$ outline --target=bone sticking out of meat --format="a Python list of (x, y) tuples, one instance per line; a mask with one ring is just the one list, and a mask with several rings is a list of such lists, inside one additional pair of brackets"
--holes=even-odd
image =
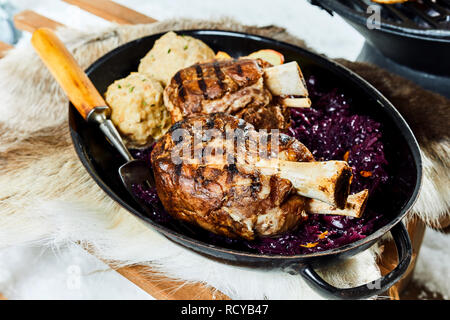
[(298, 162), (278, 160), (262, 160), (255, 163), (256, 167), (260, 168), (262, 174), (277, 174), (282, 178), (290, 181), (298, 194), (305, 197), (319, 200), (340, 209), (345, 209), (350, 188), (350, 184), (352, 176), (352, 168), (344, 161), (306, 162)]
[[(368, 198), (368, 190), (366, 189), (356, 194), (348, 195), (349, 188), (343, 187), (340, 192), (343, 192), (337, 197), (346, 198), (345, 206), (340, 208), (335, 204), (330, 204), (330, 202), (335, 202), (335, 196), (331, 197), (328, 193), (325, 194), (316, 190), (323, 187), (327, 188), (330, 180), (336, 181), (342, 178), (342, 183), (346, 186), (349, 179), (348, 171), (349, 169), (351, 178), (351, 169), (340, 161), (312, 162), (293, 162), (289, 161), (265, 162), (260, 161), (255, 164), (255, 167), (259, 168), (262, 174), (277, 174), (281, 178), (289, 180), (298, 194), (309, 198), (305, 210), (309, 214), (323, 214), (347, 216), (351, 217), (360, 218), (364, 211)], [(202, 166), (217, 169), (222, 169), (226, 164), (222, 162), (203, 163)], [(187, 163), (200, 165), (197, 161), (192, 161), (186, 160)], [(251, 165), (243, 163), (243, 167), (249, 168)], [(318, 181), (323, 181), (323, 185), (315, 185)], [(321, 175), (319, 177), (317, 171), (323, 171)], [(321, 170), (325, 167), (329, 168), (326, 170)], [(330, 168), (336, 168), (335, 172)], [(294, 174), (289, 170), (295, 170)], [(313, 176), (309, 177), (311, 171)], [(324, 203), (324, 198), (328, 198)], [(314, 170), (310, 170), (313, 166)]]
[[(310, 198), (306, 212), (310, 214), (324, 214), (348, 216), (359, 218), (364, 211), (368, 195), (368, 190), (364, 190), (359, 193), (352, 195), (348, 195), (351, 177), (351, 168), (343, 161), (309, 162), (300, 162), (284, 161), (260, 161), (254, 164), (260, 170), (262, 174), (272, 175), (277, 175), (281, 178), (289, 180), (298, 194), (307, 198)], [(202, 164), (206, 167), (221, 169), (226, 164), (215, 162)], [(253, 165), (246, 164), (242, 166), (248, 168)], [(338, 204), (345, 204), (338, 208)]]
[[(290, 124), (290, 116), (287, 108), (308, 108), (311, 104), (303, 77), (297, 63), (293, 62), (274, 67), (260, 59), (242, 59), (236, 60), (229, 59), (197, 64), (181, 70), (174, 76), (164, 92), (164, 103), (171, 114), (173, 124), (187, 116), (223, 112), (240, 117), (252, 124), (258, 129), (286, 129)], [(269, 111), (274, 111), (276, 107), (282, 111), (277, 113), (277, 121), (270, 121), (271, 114), (264, 115)]]
[(308, 92), (304, 78), (300, 68), (297, 62), (293, 61), (288, 63), (264, 69), (264, 73), (265, 83), (270, 92), (275, 96), (287, 97), (291, 96), (308, 97)]
[[(251, 240), (257, 237), (273, 237), (294, 229), (307, 218), (308, 203), (311, 199), (298, 194), (299, 184), (303, 183), (302, 190), (320, 198), (325, 198), (345, 209), (345, 201), (347, 197), (351, 170), (341, 162), (317, 163), (309, 150), (296, 139), (283, 134), (265, 133), (256, 131), (253, 126), (238, 118), (224, 113), (188, 117), (175, 124), (156, 144), (151, 154), (151, 158), (158, 195), (167, 212), (176, 218), (199, 226), (212, 232), (232, 238), (240, 237)], [(262, 150), (252, 148), (252, 139), (269, 141), (275, 140), (278, 145), (266, 144), (267, 154), (274, 157), (274, 152), (278, 151), (275, 169), (271, 166), (266, 172), (254, 164), (260, 160)], [(329, 184), (335, 184), (330, 190), (335, 190), (333, 199), (328, 199), (324, 194), (329, 185), (322, 184), (320, 177), (326, 178)], [(228, 139), (229, 132), (238, 131), (238, 140)], [(205, 128), (216, 131), (209, 136), (197, 128)], [(316, 185), (312, 186), (312, 180), (315, 175)], [(301, 167), (304, 162), (307, 167)]]
[(283, 106), (293, 108), (310, 108), (311, 106), (311, 100), (308, 98), (283, 98), (285, 99), (281, 99), (280, 102)]
[(359, 218), (363, 215), (364, 210), (367, 203), (369, 193), (367, 189), (366, 189), (356, 194), (349, 195), (344, 209), (340, 209), (336, 207), (321, 201), (315, 199), (311, 199), (308, 203), (306, 208), (306, 212), (310, 214), (318, 214), (339, 215), (352, 217)]
[(242, 59), (240, 60), (224, 60), (198, 64), (192, 66), (181, 70), (175, 74), (170, 83), (166, 88), (164, 94), (164, 100), (165, 104), (172, 116), (173, 122), (180, 121), (185, 117), (197, 114), (209, 114), (217, 112), (225, 112), (233, 115), (247, 108), (262, 107), (267, 106), (270, 102), (272, 97), (268, 89), (264, 87), (263, 70), (261, 61), (250, 59)]
[[(212, 232), (232, 238), (243, 238), (251, 240), (257, 237), (270, 237), (279, 235), (294, 229), (307, 218), (305, 208), (307, 199), (294, 192), (290, 181), (276, 175), (265, 175), (254, 166), (246, 166), (236, 161), (229, 163), (228, 159), (236, 159), (238, 154), (252, 152), (247, 144), (238, 144), (228, 149), (226, 134), (229, 130), (240, 130), (245, 140), (254, 134), (259, 136), (263, 134), (255, 131), (253, 126), (240, 119), (224, 113), (188, 117), (173, 126), (165, 136), (159, 140), (152, 151), (151, 158), (158, 195), (166, 211), (176, 218), (199, 226)], [(213, 166), (185, 161), (174, 161), (175, 151), (184, 149), (183, 143), (174, 134), (182, 130), (186, 133), (187, 155), (191, 155), (194, 147), (195, 130), (194, 126), (197, 122), (201, 128), (216, 129), (221, 134), (211, 136), (211, 139), (199, 139), (196, 148), (200, 148), (199, 154), (204, 155), (206, 150), (213, 145), (222, 146), (227, 160), (224, 165)], [(282, 135), (279, 139), (279, 155), (281, 159), (292, 161), (314, 161), (312, 154), (305, 146), (292, 137)]]

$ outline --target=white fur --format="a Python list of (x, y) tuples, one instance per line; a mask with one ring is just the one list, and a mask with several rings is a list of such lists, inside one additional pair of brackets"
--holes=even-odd
[(450, 299), (450, 247), (450, 236), (429, 228), (426, 233), (414, 274), (414, 280), (421, 284), (431, 292), (438, 292), (442, 294), (443, 298), (447, 300)]
[[(20, 223), (27, 228), (20, 230), (21, 237), (10, 233), (12, 243), (31, 243), (56, 249), (81, 241), (93, 248), (97, 256), (107, 260), (114, 260), (117, 267), (124, 265), (142, 264), (151, 266), (153, 271), (158, 270), (166, 274), (188, 281), (201, 281), (214, 287), (235, 299), (320, 299), (318, 295), (306, 285), (300, 276), (293, 276), (279, 270), (257, 269), (228, 265), (208, 259), (183, 248), (169, 241), (158, 233), (148, 228), (126, 212), (108, 213), (105, 208), (96, 209), (91, 205), (85, 205), (78, 202), (59, 201), (55, 200), (38, 202), (33, 207), (34, 211), (27, 211), (20, 219), (16, 217), (10, 222)], [(379, 277), (379, 272), (375, 262), (375, 254), (370, 250), (327, 269), (320, 270), (322, 275), (336, 286), (347, 287), (372, 281)], [(41, 220), (44, 216), (47, 224), (51, 224), (47, 230), (40, 228)], [(28, 233), (31, 229), (41, 230), (42, 234)], [(0, 238), (0, 243), (4, 243), (6, 236)]]
[(446, 166), (450, 158), (450, 144), (448, 141), (432, 147), (436, 150), (439, 150), (443, 158), (438, 161), (433, 161), (427, 153), (422, 152), (423, 170), (423, 178), (421, 190), (413, 211), (415, 215), (428, 224), (434, 225), (440, 220), (448, 216), (449, 215), (450, 199), (450, 167)]

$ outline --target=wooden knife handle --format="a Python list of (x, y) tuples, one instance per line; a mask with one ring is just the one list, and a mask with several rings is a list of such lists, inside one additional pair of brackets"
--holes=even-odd
[(33, 46), (44, 63), (65, 92), (73, 104), (82, 116), (86, 119), (91, 111), (96, 107), (107, 106), (103, 98), (87, 76), (64, 45), (50, 29), (40, 28), (34, 32), (31, 41)]

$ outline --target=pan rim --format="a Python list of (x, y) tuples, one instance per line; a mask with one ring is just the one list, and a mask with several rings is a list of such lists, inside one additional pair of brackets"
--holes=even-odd
[[(380, 107), (387, 109), (391, 112), (389, 116), (395, 123), (398, 130), (402, 132), (414, 160), (416, 169), (416, 182), (412, 193), (408, 200), (399, 211), (397, 215), (384, 226), (376, 230), (365, 238), (340, 247), (314, 253), (297, 255), (275, 255), (252, 253), (234, 249), (230, 249), (197, 240), (156, 223), (135, 209), (117, 195), (98, 175), (90, 162), (83, 146), (78, 139), (78, 133), (73, 129), (71, 112), (75, 112), (73, 106), (69, 103), (69, 125), (71, 137), (77, 154), (83, 165), (94, 180), (105, 193), (129, 212), (145, 222), (168, 238), (175, 237), (194, 246), (204, 248), (206, 252), (211, 250), (244, 258), (253, 258), (262, 260), (289, 261), (296, 262), (311, 258), (328, 257), (352, 251), (360, 247), (376, 241), (388, 232), (405, 217), (417, 199), (422, 181), (422, 162), (420, 150), (416, 139), (408, 124), (394, 106), (373, 86), (351, 70), (332, 60), (321, 55), (291, 44), (266, 37), (246, 33), (223, 30), (199, 29), (192, 30), (177, 30), (178, 33), (223, 36), (230, 36), (253, 39), (257, 41), (283, 46), (315, 60), (321, 60), (323, 66), (341, 77), (346, 77), (367, 94), (376, 97)], [(98, 59), (85, 70), (88, 75), (110, 58), (120, 52), (148, 38), (159, 37), (165, 33), (160, 33), (143, 37), (126, 43), (110, 51)], [(190, 248), (196, 251), (201, 250)]]

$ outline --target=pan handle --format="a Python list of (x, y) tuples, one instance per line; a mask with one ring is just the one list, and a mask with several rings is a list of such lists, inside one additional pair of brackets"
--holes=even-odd
[(399, 263), (396, 268), (386, 275), (370, 283), (352, 288), (336, 288), (328, 283), (318, 275), (310, 265), (305, 265), (300, 267), (299, 272), (311, 287), (327, 298), (332, 299), (363, 299), (378, 295), (386, 291), (399, 280), (404, 274), (409, 266), (411, 261), (412, 251), (411, 243), (408, 232), (402, 222), (400, 222), (390, 230), (397, 248)]

